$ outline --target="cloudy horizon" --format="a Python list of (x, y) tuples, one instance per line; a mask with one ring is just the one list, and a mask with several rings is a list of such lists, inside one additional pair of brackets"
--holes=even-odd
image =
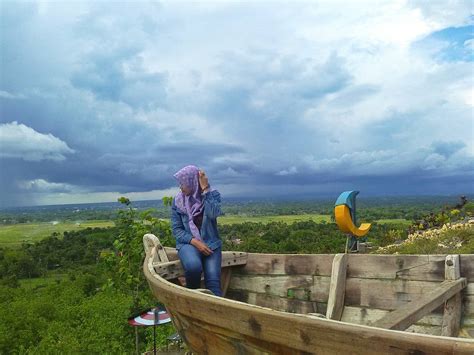
[(473, 8), (470, 1), (363, 1), (263, 2), (165, 2), (151, 1), (127, 2), (6, 2), (0, 4), (1, 29), (0, 126), (0, 207), (70, 203), (109, 202), (124, 194), (136, 200), (157, 199), (178, 192), (173, 174), (185, 165), (194, 164), (207, 171), (211, 185), (230, 197), (326, 196), (350, 189), (360, 190), (362, 195), (449, 195), (474, 193), (474, 69)]

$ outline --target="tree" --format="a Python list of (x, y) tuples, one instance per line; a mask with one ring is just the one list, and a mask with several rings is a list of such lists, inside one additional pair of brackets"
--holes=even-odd
[[(174, 245), (174, 239), (171, 234), (171, 230), (169, 221), (156, 218), (152, 214), (155, 209), (149, 209), (139, 213), (132, 205), (132, 203), (127, 197), (121, 197), (117, 200), (126, 207), (118, 211), (118, 216), (115, 222), (118, 233), (117, 237), (113, 243), (116, 252), (107, 256), (107, 262), (111, 276), (108, 281), (108, 287), (114, 286), (130, 295), (133, 300), (132, 311), (136, 311), (149, 302), (149, 298), (143, 298), (143, 294), (139, 291), (147, 290), (148, 286), (144, 278), (142, 270), (142, 263), (145, 255), (142, 241), (144, 234), (152, 233), (158, 236), (164, 245)], [(163, 203), (169, 203), (168, 199)]]

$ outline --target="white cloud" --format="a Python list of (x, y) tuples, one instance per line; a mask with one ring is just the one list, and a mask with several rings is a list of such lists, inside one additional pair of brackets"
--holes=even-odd
[(474, 107), (474, 87), (470, 88), (472, 89), (468, 89), (460, 94), (462, 98), (467, 105), (472, 106)]
[(26, 97), (22, 94), (13, 94), (6, 91), (0, 90), (0, 98), (11, 99), (25, 99)]
[(50, 182), (46, 180), (42, 179), (35, 179), (33, 180), (22, 180), (17, 183), (17, 186), (22, 190), (33, 192), (39, 192), (43, 193), (50, 192), (50, 193), (55, 192), (71, 192), (78, 189), (72, 185), (65, 183), (58, 183)]
[(428, 170), (433, 170), (441, 168), (445, 163), (447, 158), (442, 155), (435, 153), (433, 153), (426, 157), (422, 163), (422, 165), (423, 169)]
[(452, 0), (438, 1), (416, 0), (412, 0), (407, 2), (406, 1), (407, 6), (415, 9), (419, 9), (427, 22), (437, 27), (446, 27), (464, 25), (471, 21), (468, 15), (472, 15), (473, 9), (471, 0)]
[(179, 190), (178, 188), (171, 188), (169, 189), (155, 190), (140, 192), (125, 193), (115, 192), (85, 192), (87, 191), (79, 192), (80, 191), (72, 192), (53, 192), (35, 193), (31, 194), (32, 201), (38, 205), (84, 203), (115, 202), (116, 202), (119, 197), (124, 196), (129, 197), (132, 201), (162, 199), (165, 196), (175, 196)]
[(361, 175), (388, 175), (392, 173), (401, 171), (411, 167), (411, 159), (400, 164), (398, 153), (392, 150), (381, 150), (379, 151), (361, 151), (344, 154), (338, 157), (330, 158), (318, 159), (310, 155), (303, 158), (304, 163), (315, 173), (333, 173), (340, 176)]
[[(300, 26), (299, 33), (308, 40), (323, 43), (330, 46), (335, 42), (338, 47), (342, 44), (356, 46), (367, 49), (380, 47), (397, 46), (405, 47), (413, 41), (433, 29), (434, 25), (425, 20), (418, 9), (405, 6), (405, 1), (382, 1), (375, 4), (371, 1), (328, 1), (310, 5), (303, 11), (307, 16), (307, 20)], [(308, 18), (318, 18), (321, 20), (310, 22)]]
[(465, 46), (466, 50), (468, 50), (472, 52), (474, 51), (474, 39), (469, 39), (464, 42), (464, 48)]
[(302, 165), (316, 173), (323, 174), (332, 174), (338, 176), (386, 176), (409, 173), (413, 171), (425, 170), (436, 171), (443, 174), (448, 173), (452, 173), (461, 170), (468, 170), (474, 168), (474, 159), (461, 149), (450, 155), (435, 152), (437, 147), (421, 147), (414, 151), (401, 149), (397, 150), (360, 151), (344, 154), (338, 157), (321, 159), (318, 159), (311, 155), (303, 157), (302, 161)]
[(295, 166), (291, 166), (289, 169), (285, 169), (280, 171), (275, 174), (281, 176), (293, 175), (298, 173), (298, 171), (296, 167)]
[(210, 121), (205, 117), (194, 113), (180, 112), (171, 112), (167, 110), (159, 109), (148, 111), (139, 111), (133, 118), (160, 134), (161, 142), (173, 142), (194, 141), (220, 143), (233, 143), (231, 135), (226, 132), (218, 125)]
[(228, 168), (220, 172), (219, 175), (221, 177), (225, 177), (236, 178), (243, 177), (243, 174), (238, 172), (234, 169), (230, 167), (228, 167)]
[(0, 124), (0, 157), (13, 158), (19, 158), (28, 161), (36, 161), (49, 160), (60, 161), (66, 159), (65, 155), (74, 153), (74, 151), (63, 141), (51, 134), (42, 134), (23, 124), (14, 121), (10, 123)]

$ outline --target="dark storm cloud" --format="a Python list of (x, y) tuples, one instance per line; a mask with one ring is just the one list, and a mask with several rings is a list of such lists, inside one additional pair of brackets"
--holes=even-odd
[[(88, 58), (85, 58), (86, 66), (80, 71), (75, 73), (71, 78), (71, 82), (76, 88), (87, 90), (92, 93), (99, 99), (123, 102), (133, 107), (142, 108), (150, 107), (154, 105), (163, 105), (166, 101), (166, 74), (162, 73), (144, 74), (136, 55), (140, 52), (137, 48), (121, 48), (111, 53), (99, 54), (95, 53)], [(122, 66), (130, 60), (130, 73), (124, 74)]]

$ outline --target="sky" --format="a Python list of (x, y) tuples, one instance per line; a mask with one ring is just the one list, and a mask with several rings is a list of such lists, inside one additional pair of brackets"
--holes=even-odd
[(445, 195), (474, 193), (474, 71), (473, 6), (471, 1), (298, 1), (192, 2), (178, 1), (92, 2), (0, 1), (0, 207), (114, 201), (123, 195), (135, 200), (158, 199), (179, 192), (173, 173), (191, 163), (207, 172), (210, 184), (225, 197), (336, 197), (344, 190), (360, 190), (362, 196), (391, 195)]

